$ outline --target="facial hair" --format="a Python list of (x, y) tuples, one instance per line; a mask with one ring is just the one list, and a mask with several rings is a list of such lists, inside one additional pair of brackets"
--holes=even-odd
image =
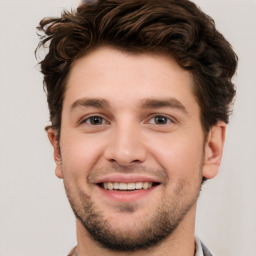
[[(159, 244), (171, 235), (175, 230), (191, 208), (196, 202), (200, 193), (202, 177), (199, 174), (197, 181), (194, 185), (194, 190), (188, 196), (189, 198), (185, 199), (184, 196), (187, 186), (189, 186), (190, 181), (185, 179), (179, 179), (175, 190), (172, 199), (164, 198), (153, 211), (149, 213), (150, 218), (145, 221), (140, 219), (139, 226), (136, 219), (134, 219), (134, 229), (131, 231), (127, 231), (119, 230), (111, 226), (108, 220), (104, 217), (104, 213), (98, 210), (94, 202), (90, 196), (80, 191), (79, 197), (79, 201), (66, 181), (64, 176), (64, 184), (69, 201), (76, 218), (81, 222), (91, 238), (99, 244), (100, 246), (109, 250), (123, 252), (130, 252), (138, 250), (146, 249)], [(132, 203), (124, 203), (117, 206), (118, 212), (131, 213), (136, 212), (137, 205)]]

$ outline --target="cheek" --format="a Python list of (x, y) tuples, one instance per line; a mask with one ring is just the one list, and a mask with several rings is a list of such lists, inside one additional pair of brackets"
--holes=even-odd
[(154, 157), (161, 165), (167, 172), (168, 176), (173, 176), (173, 178), (181, 176), (188, 177), (192, 177), (198, 174), (201, 169), (203, 157), (203, 141), (199, 135), (197, 140), (196, 138), (185, 136), (168, 136), (160, 141), (158, 138), (158, 147), (152, 147), (152, 153)]
[(97, 143), (97, 140), (90, 138), (83, 138), (86, 137), (82, 135), (80, 136), (70, 136), (67, 138), (63, 138), (61, 142), (61, 146), (62, 166), (64, 174), (68, 172), (70, 176), (71, 175), (79, 175), (83, 174), (86, 175), (89, 171), (95, 164), (101, 156), (103, 151), (100, 143)]

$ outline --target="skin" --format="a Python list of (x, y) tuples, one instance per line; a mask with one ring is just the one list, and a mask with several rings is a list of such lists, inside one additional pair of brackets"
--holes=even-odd
[[(225, 123), (219, 122), (211, 128), (210, 132), (205, 136), (200, 120), (200, 109), (193, 92), (194, 87), (192, 75), (180, 67), (174, 59), (161, 55), (145, 53), (137, 54), (126, 53), (110, 47), (102, 47), (91, 52), (74, 63), (67, 81), (67, 87), (63, 103), (62, 122), (60, 135), (53, 129), (48, 129), (48, 136), (53, 146), (57, 177), (64, 179), (64, 183), (67, 194), (77, 218), (77, 232), (79, 256), (96, 255), (149, 255), (177, 255), (194, 255), (194, 233), (196, 206), (203, 176), (210, 179), (217, 175), (222, 154), (225, 134)], [(144, 227), (156, 228), (159, 221), (159, 212), (168, 212), (164, 215), (165, 221), (176, 223), (176, 227), (158, 243), (153, 246), (130, 252), (110, 250), (101, 246), (88, 232), (80, 219), (87, 220), (89, 203), (93, 205), (93, 210), (101, 215), (98, 223), (102, 220), (108, 232), (122, 238), (136, 241), (149, 233)], [(107, 193), (96, 184), (100, 182), (117, 178), (122, 180), (127, 178), (157, 181), (159, 185), (144, 194), (129, 198), (129, 192), (115, 194)], [(97, 126), (92, 120), (96, 116)]]

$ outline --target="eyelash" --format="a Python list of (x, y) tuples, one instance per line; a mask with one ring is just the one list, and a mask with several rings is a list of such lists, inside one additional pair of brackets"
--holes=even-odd
[[(109, 124), (109, 122), (105, 120), (106, 119), (98, 115), (92, 115), (94, 116), (90, 116), (82, 120), (81, 124), (86, 123), (90, 125), (96, 126), (101, 125)], [(94, 117), (95, 120), (96, 118), (102, 120), (103, 122), (104, 123), (97, 124), (93, 124), (89, 121), (92, 121)], [(88, 123), (89, 122), (91, 123)]]
[[(163, 121), (163, 119), (166, 120), (166, 123), (158, 124), (156, 125), (166, 125), (172, 123), (174, 123), (173, 119), (164, 115), (158, 114), (159, 115), (155, 115), (150, 118), (148, 122), (150, 124), (156, 124), (156, 118), (161, 118)], [(152, 120), (154, 119), (155, 122), (153, 123), (151, 123), (151, 119)]]
[[(165, 125), (172, 123), (174, 123), (173, 119), (164, 115), (162, 115), (158, 114), (158, 115), (151, 116), (147, 123), (152, 124), (160, 125), (160, 126)], [(98, 115), (92, 115), (94, 116), (90, 116), (82, 120), (81, 124), (84, 123), (86, 123), (90, 125), (96, 126), (110, 124), (110, 122), (106, 121), (105, 118), (102, 117)], [(93, 118), (96, 122), (96, 118), (97, 119), (102, 121), (98, 124), (92, 124)], [(163, 120), (160, 120), (166, 122), (164, 123), (159, 123), (157, 124), (156, 121), (157, 118), (161, 118)], [(153, 122), (151, 121), (154, 120)]]

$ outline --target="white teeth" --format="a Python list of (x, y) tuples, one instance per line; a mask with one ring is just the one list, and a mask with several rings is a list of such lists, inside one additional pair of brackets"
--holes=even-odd
[(143, 187), (143, 183), (141, 182), (136, 182), (136, 189), (141, 189)]
[[(119, 189), (119, 183), (118, 182), (114, 182), (114, 189)], [(104, 184), (105, 184), (105, 183), (104, 182)]]
[(148, 189), (152, 187), (152, 182), (144, 182), (128, 183), (110, 182), (105, 182), (107, 183), (103, 183), (103, 188), (107, 190), (131, 190)]
[(143, 189), (148, 189), (148, 182), (143, 182)]
[(127, 190), (127, 184), (125, 183), (120, 183), (119, 186), (119, 190)]
[(127, 188), (129, 190), (134, 190), (136, 186), (136, 184), (134, 183), (128, 183)]
[(113, 186), (114, 187), (113, 183), (109, 182), (107, 183), (107, 187), (109, 190), (113, 190)]

